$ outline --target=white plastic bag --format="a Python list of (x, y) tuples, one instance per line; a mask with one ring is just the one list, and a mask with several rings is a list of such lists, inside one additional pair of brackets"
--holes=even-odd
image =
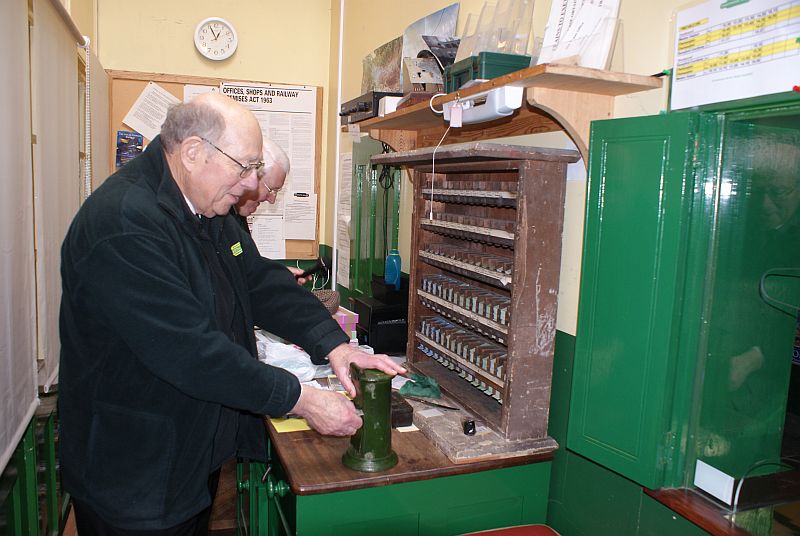
[(316, 377), (324, 376), (328, 366), (318, 366), (313, 364), (309, 355), (302, 348), (288, 343), (282, 339), (264, 330), (255, 330), (257, 343), (258, 357), (261, 362), (284, 369), (295, 375), (301, 383), (309, 381)]

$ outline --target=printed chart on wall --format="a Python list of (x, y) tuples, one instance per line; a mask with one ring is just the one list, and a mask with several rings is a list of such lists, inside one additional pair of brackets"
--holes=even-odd
[(800, 80), (800, 0), (752, 0), (747, 2), (714, 0), (678, 12), (677, 17), (671, 108), (675, 110), (708, 104), (790, 91)]
[(260, 123), (263, 135), (279, 145), (286, 153), (291, 163), (291, 169), (274, 205), (263, 203), (249, 219), (253, 237), (262, 255), (276, 259), (285, 259), (285, 239), (314, 240), (316, 236), (317, 196), (314, 190), (315, 176), (317, 93), (316, 87), (225, 82), (220, 85), (221, 92), (248, 107), (254, 114)]

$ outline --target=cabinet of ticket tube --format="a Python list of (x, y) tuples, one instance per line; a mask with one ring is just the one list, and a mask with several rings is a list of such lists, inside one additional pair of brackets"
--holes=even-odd
[(433, 148), (429, 148), (372, 157), (373, 164), (406, 165), (414, 182), (407, 356), (411, 369), (436, 379), (444, 391), (480, 420), (508, 440), (546, 439), (548, 418), (561, 253), (566, 166), (580, 157), (573, 151), (474, 142), (440, 147), (433, 158)]

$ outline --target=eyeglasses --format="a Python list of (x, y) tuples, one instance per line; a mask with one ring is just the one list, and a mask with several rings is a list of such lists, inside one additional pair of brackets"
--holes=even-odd
[(280, 191), (282, 187), (274, 188), (274, 189), (269, 186), (266, 182), (266, 181), (261, 180), (264, 186), (267, 190), (269, 194), (273, 194), (276, 196)]
[[(264, 167), (265, 163), (261, 161), (245, 165), (240, 162), (215, 145), (214, 143), (204, 137), (200, 137), (203, 141), (209, 144), (219, 152), (237, 164), (241, 168), (240, 177), (244, 178), (248, 175), (251, 170), (257, 171)], [(268, 190), (273, 191), (268, 188), (267, 185)]]

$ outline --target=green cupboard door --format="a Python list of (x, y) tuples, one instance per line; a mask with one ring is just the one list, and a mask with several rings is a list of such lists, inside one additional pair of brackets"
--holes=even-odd
[[(694, 352), (698, 373), (702, 377), (695, 394), (693, 429), (694, 440), (689, 443), (688, 468), (693, 470), (696, 457), (737, 478), (751, 473), (760, 461), (774, 462), (797, 452), (790, 450), (782, 451), (785, 421), (791, 426), (791, 415), (787, 421), (787, 397), (798, 396), (788, 388), (793, 366), (791, 362), (797, 324), (797, 305), (800, 301), (800, 102), (791, 107), (750, 110), (726, 114), (722, 139), (717, 196), (714, 205), (714, 240), (704, 260), (706, 287), (703, 315)], [(779, 465), (767, 465), (771, 472), (783, 470)], [(789, 427), (787, 439), (793, 435)]]
[(664, 471), (663, 454), (668, 436), (675, 371), (673, 316), (679, 305), (680, 286), (693, 179), (685, 170), (690, 167), (692, 140), (698, 116), (689, 113), (593, 122), (592, 126), (582, 274), (567, 446), (572, 450), (649, 488), (661, 487)]

